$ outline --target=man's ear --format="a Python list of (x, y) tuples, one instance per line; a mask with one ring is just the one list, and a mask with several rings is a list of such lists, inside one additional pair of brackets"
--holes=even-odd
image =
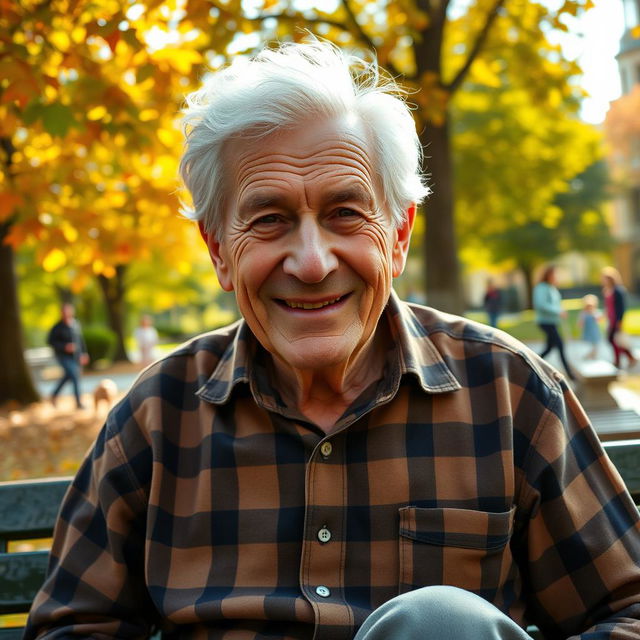
[(205, 229), (203, 221), (199, 220), (198, 226), (201, 236), (206, 244), (221, 287), (226, 291), (233, 291), (233, 284), (230, 271), (228, 258), (226, 256), (226, 252), (221, 244), (213, 234), (208, 233)]
[(411, 237), (416, 215), (416, 206), (413, 202), (407, 209), (404, 219), (400, 226), (396, 227), (396, 240), (393, 248), (392, 261), (393, 270), (392, 274), (394, 278), (400, 276), (404, 270), (409, 249)]

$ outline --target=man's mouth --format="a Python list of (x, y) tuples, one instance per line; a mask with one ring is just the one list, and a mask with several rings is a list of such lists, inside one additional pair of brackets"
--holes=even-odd
[(313, 310), (321, 309), (337, 303), (344, 299), (347, 296), (338, 296), (338, 297), (322, 301), (314, 302), (301, 301), (283, 300), (279, 300), (280, 303), (292, 309)]

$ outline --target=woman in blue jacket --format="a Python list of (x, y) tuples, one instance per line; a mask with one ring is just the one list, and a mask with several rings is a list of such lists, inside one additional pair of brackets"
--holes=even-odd
[(540, 280), (533, 290), (533, 305), (536, 315), (536, 322), (546, 336), (546, 347), (540, 355), (544, 359), (554, 348), (558, 349), (562, 363), (569, 378), (575, 380), (574, 374), (566, 359), (563, 341), (559, 330), (559, 326), (562, 318), (566, 317), (566, 313), (561, 306), (561, 296), (556, 286), (555, 266), (551, 265), (545, 269)]

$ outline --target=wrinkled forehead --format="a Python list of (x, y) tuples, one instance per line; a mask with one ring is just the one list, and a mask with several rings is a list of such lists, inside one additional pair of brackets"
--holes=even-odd
[(225, 163), (228, 173), (226, 183), (232, 192), (228, 193), (232, 200), (240, 199), (250, 190), (262, 187), (277, 187), (279, 181), (287, 179), (311, 179), (329, 176), (356, 184), (375, 193), (380, 193), (376, 158), (372, 152), (373, 147), (367, 127), (356, 117), (342, 117), (337, 119), (308, 120), (294, 127), (280, 130), (263, 137), (255, 138), (249, 135), (231, 140), (225, 148)]

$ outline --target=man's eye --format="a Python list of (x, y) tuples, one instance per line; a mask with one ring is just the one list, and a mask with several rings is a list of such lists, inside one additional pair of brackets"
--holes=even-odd
[(347, 207), (340, 207), (336, 212), (336, 216), (342, 218), (356, 217), (360, 217), (361, 214), (357, 211)]
[(275, 224), (282, 221), (281, 216), (274, 214), (269, 214), (258, 217), (254, 222), (253, 225), (270, 225)]

